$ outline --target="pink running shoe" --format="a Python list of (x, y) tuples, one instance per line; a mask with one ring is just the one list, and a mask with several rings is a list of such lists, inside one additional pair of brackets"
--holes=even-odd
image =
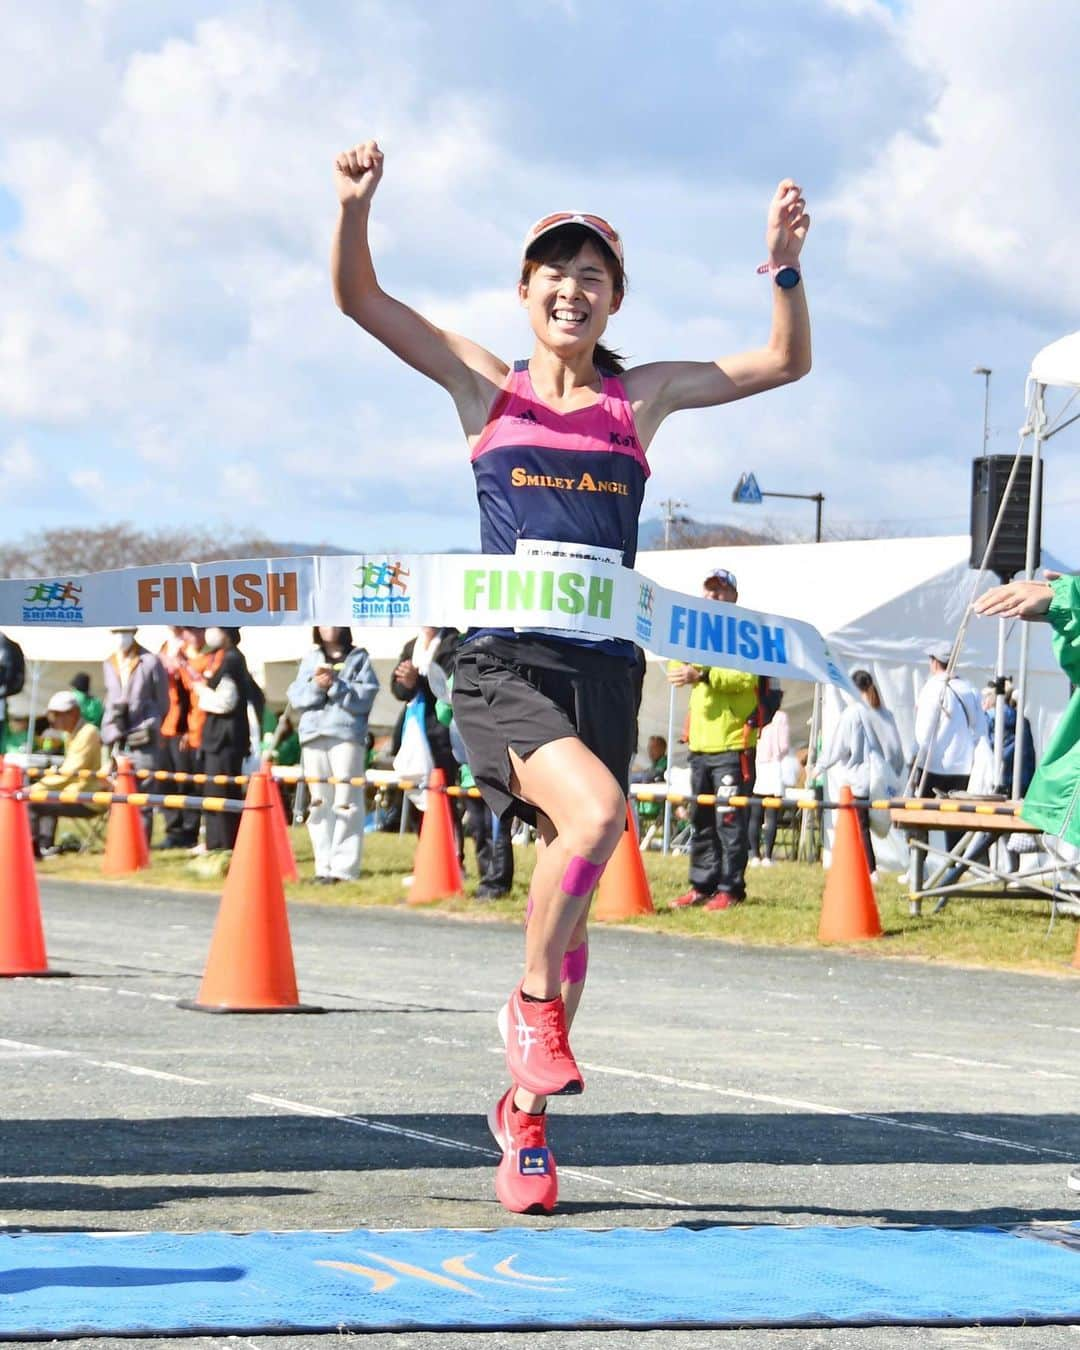
[(558, 1183), (555, 1159), (545, 1141), (546, 1114), (533, 1115), (514, 1109), (513, 1098), (515, 1089), (512, 1085), (488, 1115), (488, 1126), (504, 1154), (496, 1170), (495, 1185), (496, 1196), (502, 1206), (512, 1212), (529, 1214), (550, 1213), (556, 1206), (558, 1195)]
[(584, 1091), (584, 1083), (569, 1046), (564, 1005), (561, 996), (543, 1003), (524, 999), (519, 986), (498, 1014), (498, 1026), (506, 1048), (506, 1063), (512, 1082), (535, 1095), (574, 1095)]

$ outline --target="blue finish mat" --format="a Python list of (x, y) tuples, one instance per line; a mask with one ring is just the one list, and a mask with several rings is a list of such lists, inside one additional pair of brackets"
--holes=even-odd
[(527, 1229), (312, 1232), (0, 1235), (0, 1338), (29, 1339), (92, 1334), (207, 1334), (349, 1330), (775, 1326), (846, 1324), (949, 1324), (1080, 1321), (1080, 1224), (1054, 1228), (890, 1229), (862, 1227), (778, 1227), (640, 1230)]

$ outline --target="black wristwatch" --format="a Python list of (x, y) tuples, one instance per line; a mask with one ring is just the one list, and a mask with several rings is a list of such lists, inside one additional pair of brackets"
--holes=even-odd
[(774, 272), (774, 283), (786, 291), (792, 289), (801, 282), (801, 274), (798, 269), (792, 266), (785, 266)]

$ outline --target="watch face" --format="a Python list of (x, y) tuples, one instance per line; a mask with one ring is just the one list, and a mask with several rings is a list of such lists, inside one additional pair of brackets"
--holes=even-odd
[(799, 284), (800, 278), (800, 273), (796, 268), (788, 266), (777, 271), (774, 278), (777, 285), (784, 289), (790, 289)]

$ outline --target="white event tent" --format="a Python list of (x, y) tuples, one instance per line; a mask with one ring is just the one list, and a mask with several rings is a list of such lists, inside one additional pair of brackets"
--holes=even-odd
[[(976, 574), (968, 566), (970, 540), (959, 536), (642, 552), (637, 568), (665, 586), (697, 595), (705, 574), (718, 565), (737, 575), (741, 600), (750, 607), (811, 622), (820, 630), (843, 665), (870, 669), (910, 746), (915, 698), (927, 675), (926, 656), (931, 647), (948, 646), (959, 626)], [(66, 686), (76, 669), (90, 671), (95, 692), (101, 693), (100, 663), (110, 650), (110, 633), (101, 629), (74, 630), (16, 627), (5, 630), (20, 644), (39, 681), (34, 704), (40, 712), (50, 692)], [(263, 684), (272, 707), (281, 705), (300, 658), (311, 642), (308, 627), (244, 627), (241, 645), (255, 677)], [(1030, 629), (1029, 714), (1040, 749), (1067, 701), (1068, 686), (1054, 659), (1047, 628), (1036, 624)], [(390, 675), (411, 628), (358, 628), (353, 635), (370, 651), (382, 685), (372, 717), (373, 729), (392, 726), (401, 708), (389, 692)], [(973, 619), (958, 670), (978, 688), (993, 675), (998, 627), (991, 621)], [(641, 750), (648, 735), (667, 732), (669, 695), (664, 662), (650, 658), (640, 721)], [(787, 690), (786, 702), (796, 743), (806, 741), (812, 687), (796, 683)], [(154, 651), (165, 641), (164, 627), (140, 629), (140, 641)], [(831, 691), (825, 702), (825, 734), (841, 705)], [(31, 686), (29, 675), (25, 692), (12, 701), (12, 714), (26, 714)], [(685, 714), (686, 691), (678, 691), (676, 736)], [(1016, 624), (1010, 638), (1010, 671), (1015, 672)]]

